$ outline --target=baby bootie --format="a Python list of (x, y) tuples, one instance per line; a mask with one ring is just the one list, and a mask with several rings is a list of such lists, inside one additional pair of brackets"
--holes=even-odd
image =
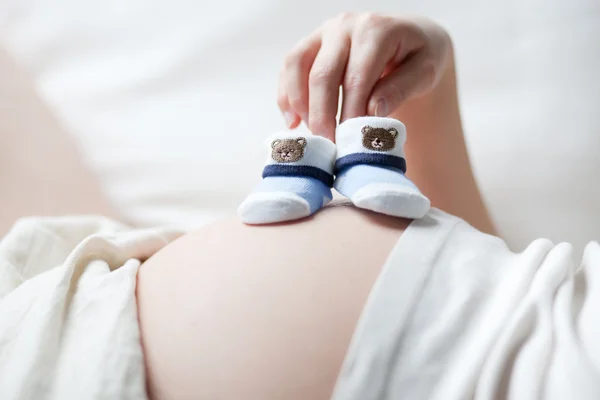
[(391, 118), (373, 117), (360, 117), (347, 120), (338, 126), (336, 131), (337, 159), (335, 163), (336, 178), (334, 188), (350, 199), (358, 207), (393, 216), (409, 218), (422, 218), (430, 208), (430, 202), (405, 175), (406, 169), (403, 147), (406, 137), (405, 126), (399, 121)]
[(262, 175), (263, 179), (254, 190), (239, 207), (238, 213), (243, 222), (249, 224), (266, 224), (293, 220), (305, 217), (314, 213), (331, 201), (332, 197), (331, 187), (333, 183), (333, 169), (336, 152), (336, 148), (334, 143), (324, 138), (310, 134), (295, 134), (288, 132), (273, 136), (269, 141), (269, 156)]

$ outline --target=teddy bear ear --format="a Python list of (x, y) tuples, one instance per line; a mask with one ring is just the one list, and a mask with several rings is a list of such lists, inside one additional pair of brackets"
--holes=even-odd
[(302, 137), (301, 137), (297, 139), (296, 138), (297, 143), (301, 145), (303, 147), (305, 147), (307, 143), (306, 139)]
[(389, 128), (388, 131), (395, 139), (398, 135), (398, 132), (396, 128)]
[(365, 134), (372, 130), (373, 129), (372, 127), (367, 125), (367, 126), (362, 127), (361, 131), (364, 135)]
[(274, 140), (271, 144), (271, 147), (274, 149), (280, 142), (281, 144), (281, 140), (279, 139)]

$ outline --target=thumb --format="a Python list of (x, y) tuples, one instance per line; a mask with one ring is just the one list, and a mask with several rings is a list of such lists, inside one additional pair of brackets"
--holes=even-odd
[(404, 102), (409, 99), (420, 95), (431, 89), (435, 81), (435, 71), (434, 64), (427, 60), (425, 54), (417, 53), (401, 64), (393, 71), (379, 80), (372, 92), (368, 104), (368, 114), (385, 117), (392, 113)]

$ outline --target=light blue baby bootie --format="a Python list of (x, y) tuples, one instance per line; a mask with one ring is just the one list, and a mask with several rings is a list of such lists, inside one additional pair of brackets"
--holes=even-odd
[(334, 143), (324, 138), (310, 134), (296, 134), (287, 132), (272, 136), (269, 140), (269, 156), (262, 175), (263, 179), (239, 207), (238, 213), (243, 222), (249, 224), (266, 224), (293, 220), (305, 217), (314, 213), (331, 201), (332, 197), (331, 187), (333, 182), (333, 170), (336, 153), (336, 148)]

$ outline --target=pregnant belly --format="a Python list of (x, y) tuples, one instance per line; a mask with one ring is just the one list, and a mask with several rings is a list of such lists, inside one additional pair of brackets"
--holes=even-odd
[(140, 323), (146, 361), (149, 394), (154, 399), (261, 399), (305, 399), (316, 400), (329, 398), (364, 303), (384, 261), (407, 225), (407, 221), (366, 212), (345, 206), (328, 207), (313, 217), (297, 223), (262, 227), (247, 227), (234, 219), (222, 221), (187, 235), (166, 247), (144, 263), (139, 272), (137, 293)]

